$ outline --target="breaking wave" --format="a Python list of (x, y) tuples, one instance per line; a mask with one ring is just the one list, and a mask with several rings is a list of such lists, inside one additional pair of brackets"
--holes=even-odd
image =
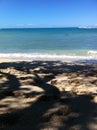
[(57, 55), (59, 54), (50, 54), (44, 53), (46, 54), (42, 53), (44, 54), (40, 53), (0, 53), (0, 58), (6, 58), (20, 60), (64, 60), (69, 59), (74, 60), (81, 59), (79, 60), (83, 59), (81, 60), (86, 59), (97, 59), (97, 51), (89, 50), (86, 55), (78, 55), (72, 54), (68, 55), (64, 54)]

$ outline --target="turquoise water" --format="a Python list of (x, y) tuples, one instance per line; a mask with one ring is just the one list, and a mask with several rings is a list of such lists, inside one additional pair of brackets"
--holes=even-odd
[(30, 58), (34, 56), (46, 56), (50, 57), (57, 56), (61, 57), (66, 56), (72, 57), (76, 56), (83, 57), (90, 57), (97, 58), (97, 29), (74, 28), (35, 28), (31, 29), (0, 29), (0, 57), (4, 57), (8, 56), (15, 57), (20, 57), (22, 56)]

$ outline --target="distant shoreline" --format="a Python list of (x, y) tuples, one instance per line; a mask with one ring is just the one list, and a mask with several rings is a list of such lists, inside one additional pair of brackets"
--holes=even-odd
[(11, 29), (9, 30), (14, 29), (66, 29), (64, 28), (69, 29), (69, 28), (72, 29), (70, 28), (74, 29), (72, 28), (77, 29), (97, 29), (97, 27), (92, 27), (84, 26), (86, 27), (82, 26), (78, 26), (80, 27), (1, 27), (0, 30), (4, 30)]

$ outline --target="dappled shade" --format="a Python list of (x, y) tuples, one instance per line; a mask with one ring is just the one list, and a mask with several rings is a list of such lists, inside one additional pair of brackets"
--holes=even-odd
[(97, 64), (81, 63), (65, 63), (57, 61), (34, 61), (32, 62), (22, 62), (4, 63), (0, 63), (0, 130), (21, 130), (21, 129), (25, 130), (29, 129), (38, 130), (44, 129), (65, 130), (96, 130), (97, 128)]

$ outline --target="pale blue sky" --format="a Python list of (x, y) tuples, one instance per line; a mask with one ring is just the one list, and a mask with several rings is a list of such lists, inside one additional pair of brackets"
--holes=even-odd
[(84, 26), (88, 25), (90, 26), (97, 25), (97, 0), (0, 0), (0, 27), (58, 27), (77, 26)]

